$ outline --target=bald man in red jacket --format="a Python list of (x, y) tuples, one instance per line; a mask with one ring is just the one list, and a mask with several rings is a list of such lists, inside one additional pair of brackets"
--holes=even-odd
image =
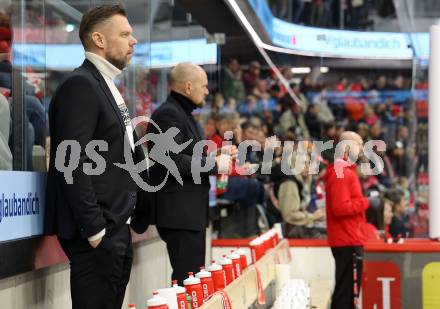
[[(340, 141), (344, 141), (350, 144), (349, 146), (344, 146), (344, 152), (328, 169), (324, 177), (326, 190), (327, 235), (329, 244), (335, 261), (336, 270), (335, 279), (335, 288), (332, 297), (331, 309), (349, 309), (356, 308), (361, 283), (363, 252), (363, 246), (366, 238), (362, 231), (362, 227), (366, 221), (365, 212), (369, 205), (368, 199), (363, 196), (361, 187), (356, 170), (356, 165), (349, 161), (349, 158), (357, 158), (362, 151), (363, 143), (362, 139), (357, 133), (346, 131), (341, 134)], [(357, 275), (355, 279), (355, 271)]]

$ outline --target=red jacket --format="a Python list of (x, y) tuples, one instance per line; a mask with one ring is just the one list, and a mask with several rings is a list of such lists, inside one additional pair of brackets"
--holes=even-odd
[(363, 226), (366, 222), (365, 212), (369, 205), (368, 199), (363, 196), (360, 183), (356, 171), (356, 165), (349, 166), (348, 162), (338, 158), (328, 169), (324, 177), (325, 182), (326, 196), (327, 235), (328, 242), (331, 247), (352, 246), (362, 246), (367, 238), (363, 232)]

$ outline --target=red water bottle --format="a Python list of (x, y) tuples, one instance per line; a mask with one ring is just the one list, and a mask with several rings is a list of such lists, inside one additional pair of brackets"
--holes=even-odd
[(185, 288), (180, 286), (177, 284), (177, 280), (173, 280), (172, 283), (172, 287), (175, 289), (177, 298), (178, 309), (188, 309), (187, 299), (186, 294), (186, 290)]
[(241, 265), (240, 256), (233, 250), (231, 250), (231, 252), (228, 257), (232, 261), (233, 265), (235, 278), (238, 278), (241, 274)]
[(271, 236), (270, 236), (266, 233), (262, 235), (261, 238), (263, 240), (264, 252), (266, 252), (270, 249), (272, 248), (272, 241)]
[(200, 279), (194, 277), (192, 272), (189, 272), (188, 275), (189, 277), (183, 282), (188, 294), (192, 297), (192, 308), (198, 308), (202, 306), (203, 304), (203, 292)]
[(214, 290), (217, 291), (224, 289), (226, 285), (226, 276), (225, 271), (224, 271), (222, 266), (212, 261), (212, 264), (206, 269), (211, 273), (214, 284)]
[(257, 238), (253, 240), (248, 244), (250, 245), (253, 263), (256, 263), (264, 254), (263, 242), (262, 242), (261, 238)]
[(168, 307), (166, 299), (158, 295), (158, 292), (154, 292), (153, 294), (153, 298), (147, 300), (147, 309), (167, 309), (170, 307)]
[(219, 261), (222, 266), (225, 272), (226, 276), (226, 283), (227, 285), (231, 283), (234, 279), (235, 281), (235, 273), (233, 268), (232, 261), (224, 255), (223, 254), (223, 258)]
[(241, 270), (243, 273), (243, 270), (247, 268), (247, 257), (245, 251), (242, 249), (237, 249), (236, 251), (238, 255), (239, 253), (240, 259)]
[(276, 247), (278, 244), (278, 235), (276, 231), (274, 230), (276, 229), (272, 229), (268, 232), (270, 232), (271, 240), (272, 238), (273, 247)]
[(214, 293), (214, 285), (211, 273), (208, 271), (206, 271), (204, 267), (200, 267), (200, 272), (196, 273), (196, 277), (200, 279), (203, 291), (204, 300), (205, 300), (211, 295)]

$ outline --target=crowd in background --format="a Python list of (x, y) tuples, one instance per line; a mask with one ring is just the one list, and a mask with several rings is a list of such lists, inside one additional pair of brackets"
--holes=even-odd
[(371, 18), (371, 14), (373, 13), (382, 18), (395, 17), (395, 10), (393, 0), (347, 0), (343, 1), (342, 11), (344, 17), (340, 19), (341, 7), (341, 1), (331, 0), (268, 0), (268, 3), (275, 16), (293, 23), (328, 28), (335, 28), (354, 29), (370, 29), (374, 27), (374, 19)]
[[(236, 59), (231, 59), (223, 71), (221, 85), (208, 104), (197, 116), (204, 130), (205, 137), (220, 145), (225, 131), (234, 131), (234, 142), (238, 144), (244, 140), (254, 140), (263, 148), (275, 138), (283, 143), (287, 141), (307, 141), (305, 154), (310, 162), (312, 141), (338, 141), (338, 137), (345, 129), (357, 132), (365, 142), (372, 140), (383, 140), (386, 145), (386, 151), (374, 150), (384, 163), (384, 170), (377, 176), (359, 175), (364, 194), (373, 201), (367, 215), (369, 226), (365, 232), (374, 238), (379, 234), (370, 232), (373, 228), (395, 238), (404, 237), (427, 237), (427, 210), (427, 83), (421, 79), (415, 86), (416, 91), (411, 91), (410, 79), (400, 75), (394, 76), (378, 75), (373, 78), (344, 76), (334, 83), (328, 81), (322, 76), (304, 75), (298, 79), (289, 68), (281, 69), (284, 78), (288, 81), (297, 99), (293, 99), (272, 70), (263, 70), (258, 62), (252, 62), (244, 70)], [(262, 206), (270, 223), (281, 221), (285, 223), (288, 237), (319, 237), (325, 235), (325, 191), (322, 177), (326, 167), (334, 161), (334, 149), (324, 151), (319, 159), (320, 165), (319, 174), (309, 176), (307, 163), (302, 172), (295, 176), (285, 176), (280, 169), (281, 149), (276, 150), (270, 175), (256, 174), (249, 176), (231, 175), (226, 190), (217, 190), (218, 198), (225, 198), (239, 204), (244, 213), (237, 217), (237, 237), (249, 236), (258, 232), (258, 215), (257, 206)], [(262, 152), (247, 149), (246, 162), (261, 165), (263, 161)], [(296, 142), (292, 157), (292, 162), (305, 152), (298, 152)]]
[[(311, 73), (307, 75), (295, 76), (289, 67), (280, 69), (283, 77), (290, 85), (294, 98), (273, 70), (263, 70), (256, 60), (243, 67), (236, 59), (231, 59), (221, 71), (221, 81), (205, 108), (197, 114), (204, 136), (221, 146), (226, 131), (234, 131), (234, 142), (238, 144), (244, 140), (255, 140), (263, 149), (273, 135), (277, 141), (337, 141), (340, 133), (345, 130), (353, 130), (360, 134), (364, 140), (383, 140), (387, 146), (386, 152), (376, 151), (384, 163), (384, 171), (376, 176), (359, 175), (366, 196), (378, 197), (379, 203), (368, 212), (369, 221), (379, 230), (389, 230), (392, 236), (427, 236), (427, 165), (428, 161), (427, 118), (427, 83), (424, 79), (411, 86), (411, 79), (400, 75), (390, 76), (379, 74), (375, 76), (340, 76), (338, 81), (326, 80), (323, 75)], [(277, 221), (284, 221), (291, 237), (318, 237), (326, 233), (324, 216), (325, 194), (322, 176), (327, 165), (332, 163), (335, 150), (325, 150), (319, 160), (321, 169), (317, 175), (309, 175), (306, 169), (294, 177), (286, 177), (280, 170), (282, 148), (276, 150), (270, 176), (257, 173), (251, 176), (241, 176), (238, 171), (228, 179), (228, 187), (217, 190), (218, 197), (238, 203), (241, 207), (238, 218), (240, 228), (234, 232), (238, 237), (254, 235), (259, 232), (257, 206), (261, 206), (270, 224)], [(48, 151), (47, 111), (51, 95), (55, 87), (49, 81), (44, 88), (38, 75), (29, 70), (25, 78), (24, 89), (26, 105), (24, 116), (24, 129), (26, 134), (28, 170), (32, 170), (35, 159), (35, 146)], [(1, 13), (0, 21), (0, 82), (0, 169), (12, 170), (12, 142), (11, 120), (14, 112), (11, 107), (12, 97), (12, 68), (10, 53), (12, 36), (9, 16)], [(121, 85), (120, 90), (127, 103), (135, 107), (135, 115), (150, 115), (153, 104), (155, 78), (147, 78), (148, 71), (137, 71), (135, 97), (131, 98)], [(246, 154), (246, 163), (262, 165), (262, 152), (249, 150)], [(328, 1), (303, 1), (307, 4), (325, 5)], [(389, 208), (394, 212), (391, 220), (386, 219)], [(46, 162), (42, 163), (40, 170), (45, 170)], [(296, 151), (292, 156), (292, 161), (297, 159)]]

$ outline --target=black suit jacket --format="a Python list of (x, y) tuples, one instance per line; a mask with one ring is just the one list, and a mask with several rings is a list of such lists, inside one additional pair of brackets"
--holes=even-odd
[[(152, 121), (148, 126), (147, 133), (158, 133), (158, 127), (164, 132), (173, 127), (177, 128), (179, 132), (174, 139), (177, 144), (182, 144), (192, 139), (192, 141), (184, 150), (177, 154), (170, 152), (169, 155), (176, 165), (183, 181), (183, 186), (170, 174), (165, 184), (161, 189), (150, 196), (150, 203), (153, 207), (144, 209), (151, 211), (149, 216), (142, 216), (146, 218), (152, 218), (154, 224), (159, 227), (177, 229), (200, 231), (204, 230), (208, 224), (209, 191), (210, 187), (209, 175), (215, 175), (217, 171), (216, 166), (207, 172), (201, 173), (201, 184), (195, 183), (191, 172), (191, 163), (194, 145), (202, 139), (196, 123), (191, 113), (196, 107), (191, 101), (179, 94), (172, 92), (166, 101), (151, 116)], [(165, 179), (167, 168), (156, 162), (149, 170), (149, 182), (153, 185), (158, 185)], [(149, 153), (155, 144), (149, 140), (148, 145)], [(203, 167), (206, 163), (206, 155), (201, 157)], [(138, 232), (143, 232), (142, 226), (138, 226), (139, 230), (134, 229)]]
[[(85, 238), (94, 235), (104, 228), (108, 231), (117, 226), (125, 223), (132, 214), (137, 201), (137, 194), (138, 188), (128, 171), (114, 165), (114, 163), (125, 163), (124, 152), (124, 144), (125, 126), (117, 104), (101, 74), (90, 61), (85, 60), (83, 64), (72, 72), (59, 86), (51, 101), (49, 113), (50, 133), (51, 139), (50, 162), (47, 184), (45, 219), (45, 228), (46, 234), (56, 234), (63, 238), (72, 238), (78, 236)], [(67, 184), (64, 175), (55, 168), (55, 157), (58, 146), (63, 140), (73, 140), (78, 141), (81, 147), (79, 165), (73, 172), (73, 184)], [(86, 155), (85, 148), (91, 140), (105, 140), (109, 146), (105, 151), (95, 150), (106, 162), (105, 170), (102, 174), (90, 176), (83, 173), (83, 165), (92, 163), (92, 167), (96, 167), (94, 161)], [(135, 162), (146, 159), (140, 145), (132, 154)]]

